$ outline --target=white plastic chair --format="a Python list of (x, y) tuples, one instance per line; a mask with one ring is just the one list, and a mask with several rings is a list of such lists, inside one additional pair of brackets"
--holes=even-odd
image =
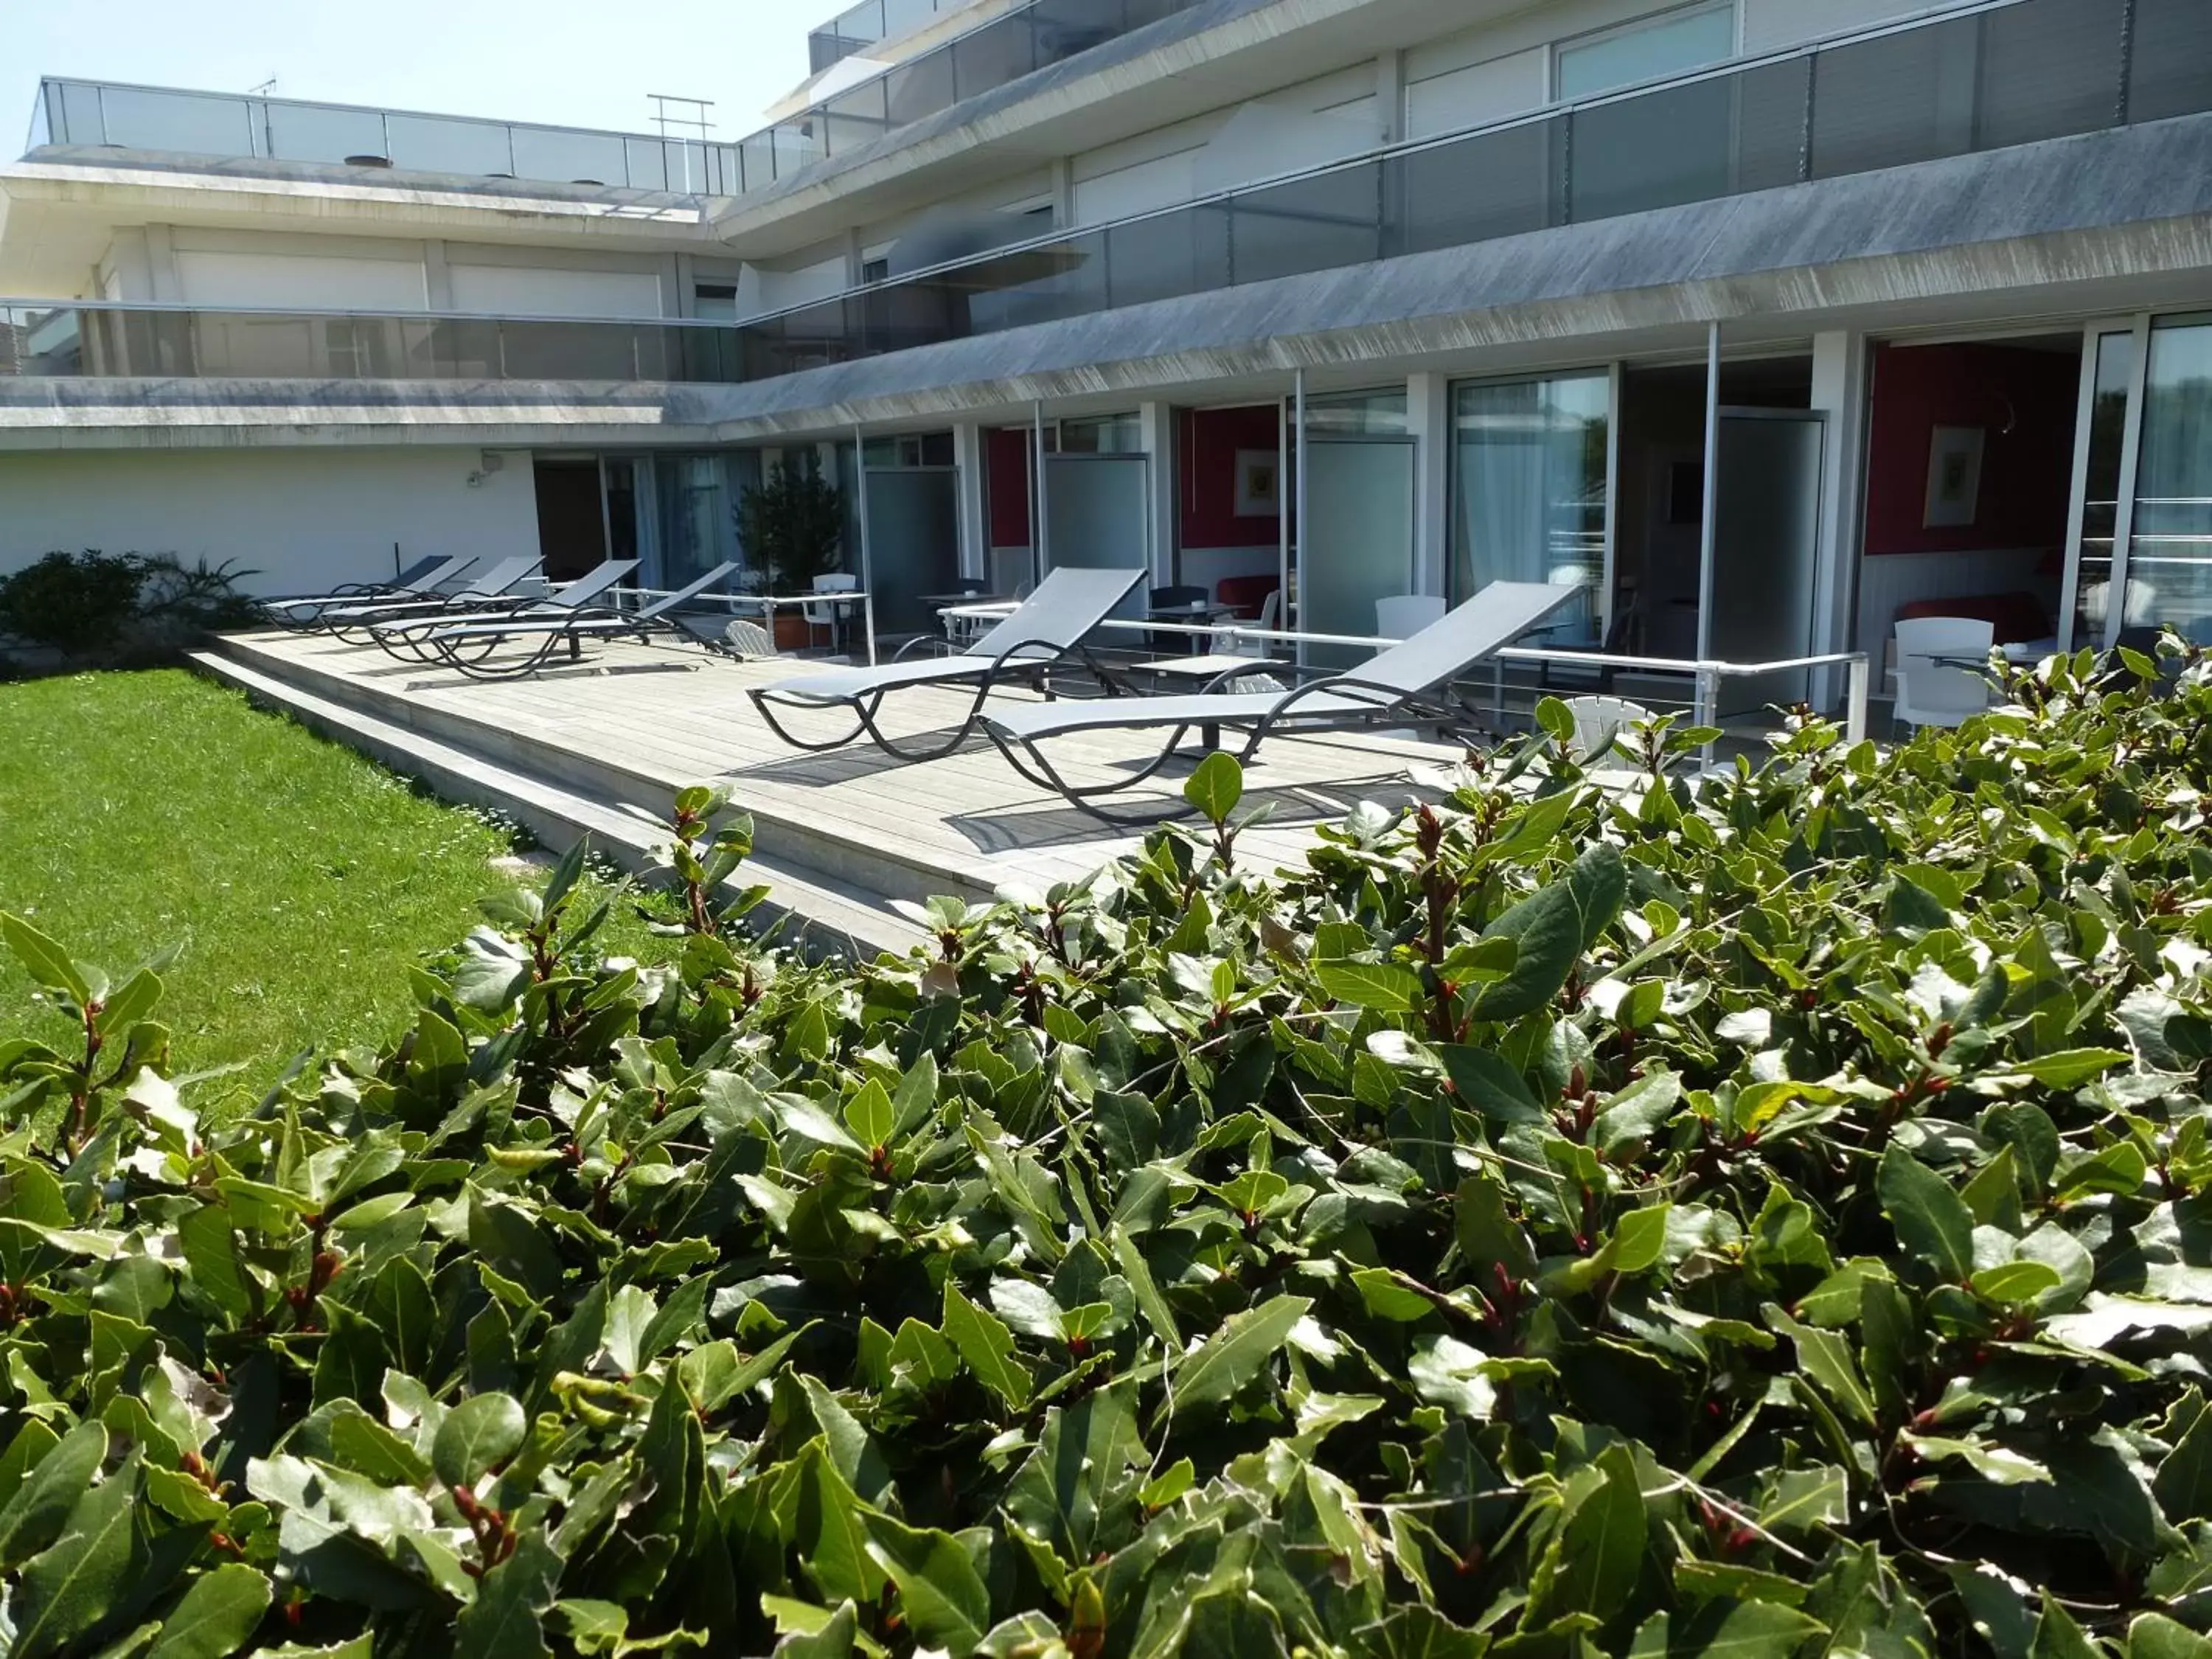
[(1567, 699), (1565, 705), (1576, 720), (1572, 749), (1578, 759), (1587, 763), (1604, 759), (1612, 753), (1617, 738), (1632, 725), (1652, 718), (1649, 708), (1621, 698), (1602, 696), (1583, 696)]
[(1983, 673), (1933, 659), (1983, 660), (1992, 649), (1994, 628), (1989, 621), (1960, 617), (1921, 617), (1899, 620), (1895, 626), (1897, 670), (1893, 720), (1916, 726), (1956, 727), (1989, 707), (1990, 686)]
[[(831, 633), (833, 649), (841, 638), (846, 607), (832, 604), (803, 605), (802, 614), (811, 630), (815, 628), (827, 628)], [(818, 593), (857, 592), (860, 580), (853, 574), (840, 573), (817, 576), (813, 580), (812, 591)]]
[[(1273, 654), (1279, 642), (1234, 635), (1229, 629), (1216, 633), (1209, 642), (1209, 650), (1215, 654), (1263, 659)], [(1264, 633), (1279, 629), (1282, 595), (1279, 588), (1268, 591), (1256, 621), (1249, 624)]]
[(1404, 641), (1443, 618), (1449, 608), (1446, 600), (1439, 596), (1420, 595), (1398, 595), (1376, 600), (1376, 634), (1382, 638)]

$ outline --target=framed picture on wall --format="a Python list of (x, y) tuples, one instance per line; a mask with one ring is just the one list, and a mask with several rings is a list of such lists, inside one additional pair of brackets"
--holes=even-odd
[(1234, 515), (1239, 517), (1275, 517), (1280, 513), (1280, 468), (1278, 453), (1271, 450), (1240, 450), (1236, 453), (1235, 472)]
[(1985, 428), (1937, 425), (1933, 428), (1923, 527), (1967, 527), (1976, 523), (1985, 443)]

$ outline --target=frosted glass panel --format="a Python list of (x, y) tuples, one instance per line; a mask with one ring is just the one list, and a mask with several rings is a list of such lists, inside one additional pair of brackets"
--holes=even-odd
[[(1147, 528), (1149, 464), (1146, 456), (1052, 457), (1047, 463), (1048, 568), (1150, 568), (1151, 556)], [(1138, 617), (1145, 608), (1145, 589), (1141, 584), (1115, 614)]]
[(2127, 596), (2122, 629), (2171, 626), (2196, 644), (2212, 644), (2212, 319), (2191, 319), (2156, 327), (2152, 334), (2143, 413), (2137, 490), (2127, 565)]
[(933, 619), (920, 596), (951, 592), (958, 576), (957, 473), (951, 471), (876, 471), (872, 468), (867, 477), (869, 586), (879, 633), (913, 634), (930, 630)]
[(1725, 4), (1683, 14), (1560, 50), (1558, 61), (1558, 95), (1564, 100), (1591, 96), (1618, 88), (1718, 63), (1733, 55), (1735, 42), (1734, 8)]
[[(1819, 419), (1723, 416), (1721, 421), (1710, 646), (1716, 659), (1748, 664), (1810, 655), (1817, 571), (1824, 426)], [(1755, 678), (1725, 678), (1720, 685), (1720, 713), (1725, 718), (1807, 700), (1808, 671), (1799, 669)]]
[(1524, 382), (1462, 386), (1456, 391), (1453, 534), (1454, 596), (1462, 600), (1495, 580), (1549, 582), (1584, 589), (1583, 602), (1559, 613), (1542, 643), (1566, 648), (1599, 644), (1605, 535), (1607, 514), (1607, 460), (1611, 387), (1607, 375), (1593, 374)]
[[(1413, 533), (1416, 444), (1315, 441), (1307, 446), (1305, 500), (1308, 524), (1298, 581), (1297, 626), (1305, 631), (1366, 635), (1377, 632), (1376, 600), (1413, 592)], [(1307, 660), (1323, 666), (1351, 666), (1372, 653), (1359, 647), (1309, 647)]]

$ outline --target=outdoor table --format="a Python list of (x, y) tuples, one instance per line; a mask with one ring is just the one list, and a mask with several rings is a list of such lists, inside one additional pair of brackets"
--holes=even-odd
[[(1145, 618), (1150, 622), (1188, 623), (1217, 622), (1238, 617), (1237, 608), (1212, 601), (1197, 601), (1189, 603), (1148, 607)], [(1198, 649), (1197, 636), (1191, 635), (1187, 648), (1194, 652)]]
[(873, 665), (877, 659), (877, 645), (873, 619), (872, 594), (866, 589), (826, 590), (795, 595), (740, 594), (726, 596), (731, 605), (760, 608), (773, 635), (775, 611), (779, 609), (825, 605), (845, 608), (857, 604), (862, 607), (869, 664)]
[[(1169, 680), (1196, 681), (1199, 691), (1211, 690), (1216, 683), (1242, 675), (1260, 674), (1291, 666), (1286, 660), (1270, 658), (1255, 658), (1221, 653), (1196, 655), (1162, 657), (1131, 665), (1128, 672)], [(1219, 748), (1219, 728), (1217, 722), (1206, 722), (1200, 726), (1201, 745), (1208, 751)]]
[(958, 640), (981, 633), (980, 619), (970, 617), (947, 617), (942, 613), (951, 608), (977, 606), (1006, 606), (1009, 612), (1018, 602), (1006, 594), (958, 593), (930, 593), (917, 596), (917, 602), (929, 608), (937, 616), (948, 640)]

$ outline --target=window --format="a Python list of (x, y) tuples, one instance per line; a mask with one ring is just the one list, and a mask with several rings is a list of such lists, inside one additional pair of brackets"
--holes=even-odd
[(1071, 454), (1127, 454), (1142, 453), (1142, 441), (1139, 417), (1133, 413), (1091, 418), (1061, 420), (1058, 424), (1058, 442), (1055, 446), (1048, 440), (1048, 452)]
[(860, 266), (860, 280), (863, 284), (877, 283), (888, 280), (890, 274), (890, 263), (887, 257), (864, 260)]
[(1720, 63), (1734, 55), (1735, 45), (1735, 0), (1679, 10), (1653, 20), (1561, 45), (1556, 51), (1556, 96), (1563, 101), (1590, 97), (1620, 88)]
[(695, 285), (693, 315), (698, 319), (720, 321), (734, 321), (737, 317), (737, 289), (734, 285), (701, 283)]
[(1309, 397), (1306, 410), (1306, 428), (1314, 437), (1402, 435), (1408, 432), (1407, 395), (1402, 388), (1370, 392)]

